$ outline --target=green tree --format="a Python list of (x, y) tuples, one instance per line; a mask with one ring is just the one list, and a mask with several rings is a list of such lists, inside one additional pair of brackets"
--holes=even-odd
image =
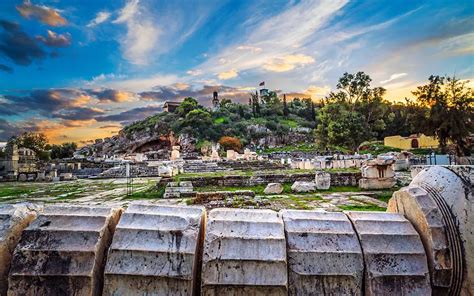
[(74, 152), (77, 150), (77, 144), (73, 142), (69, 143), (64, 143), (60, 145), (54, 145), (54, 143), (51, 147), (51, 158), (54, 159), (58, 159), (69, 158), (73, 157)]
[(182, 117), (184, 117), (190, 112), (197, 109), (202, 108), (199, 104), (194, 98), (188, 97), (187, 96), (181, 103), (177, 109), (178, 114)]
[(284, 94), (283, 97), (283, 114), (286, 118), (289, 114), (289, 110), (286, 97), (286, 94)]
[(430, 107), (429, 117), (427, 121), (427, 130), (433, 134), (439, 139), (440, 147), (444, 153), (447, 149), (448, 141), (451, 141), (455, 146), (457, 156), (470, 155), (472, 147), (469, 148), (468, 139), (474, 132), (474, 119), (473, 115), (474, 103), (474, 92), (472, 88), (467, 87), (467, 81), (461, 81), (455, 77), (444, 77), (431, 75), (429, 78), (429, 83), (418, 87), (413, 93), (421, 104)]
[(193, 135), (199, 138), (209, 138), (213, 133), (212, 131), (213, 127), (213, 123), (212, 118), (210, 113), (204, 110), (200, 109), (196, 109), (189, 112), (186, 116), (183, 122), (182, 127), (187, 127), (191, 128), (190, 130)]
[(31, 149), (37, 153), (44, 150), (46, 145), (47, 145), (47, 139), (45, 135), (41, 133), (27, 132), (25, 132), (20, 135), (16, 137), (11, 138), (9, 141), (15, 144), (19, 147), (22, 147)]

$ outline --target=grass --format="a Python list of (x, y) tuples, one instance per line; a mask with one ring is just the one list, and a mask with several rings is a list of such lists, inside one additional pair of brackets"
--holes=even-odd
[(215, 124), (222, 124), (226, 122), (227, 121), (225, 117), (218, 117), (220, 118), (216, 118), (214, 121)]
[(18, 197), (24, 194), (28, 194), (32, 192), (33, 190), (32, 188), (18, 187), (0, 187), (0, 197), (10, 197), (10, 196), (14, 197)]
[(267, 148), (262, 151), (263, 153), (282, 152), (291, 152), (295, 151), (306, 152), (312, 152), (317, 150), (316, 145), (314, 144), (300, 144), (298, 145), (289, 145), (281, 147), (269, 148)]
[(282, 119), (281, 118), (280, 123), (286, 125), (291, 128), (298, 128), (299, 126), (299, 125), (296, 121), (288, 119)]
[(165, 186), (162, 186), (158, 188), (156, 187), (151, 187), (147, 189), (142, 191), (134, 192), (129, 196), (127, 196), (123, 199), (130, 200), (153, 199), (159, 199), (163, 198), (165, 190)]
[(392, 196), (394, 191), (379, 191), (381, 192), (377, 192), (374, 197), (379, 200), (381, 201), (388, 202)]
[(341, 209), (347, 211), (386, 211), (386, 208), (377, 206), (375, 205), (347, 205), (343, 206), (337, 206)]

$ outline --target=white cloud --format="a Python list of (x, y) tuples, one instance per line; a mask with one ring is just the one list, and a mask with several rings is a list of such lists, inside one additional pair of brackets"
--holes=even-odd
[(94, 27), (102, 23), (103, 23), (109, 19), (111, 15), (111, 13), (107, 11), (100, 11), (102, 12), (98, 12), (96, 16), (93, 20), (91, 20), (87, 26), (88, 28)]
[(408, 75), (407, 73), (396, 73), (389, 76), (391, 77), (385, 80), (379, 82), (382, 84), (385, 84), (397, 79), (402, 78), (400, 77), (404, 77)]
[(217, 75), (219, 79), (224, 80), (230, 79), (234, 78), (238, 76), (238, 72), (234, 69), (231, 69), (231, 70), (218, 73), (218, 75)]
[(197, 76), (202, 74), (203, 73), (202, 70), (196, 69), (194, 70), (188, 70), (186, 73), (191, 76)]
[(140, 65), (146, 65), (148, 61), (148, 57), (153, 50), (158, 41), (160, 35), (160, 31), (153, 23), (150, 17), (143, 12), (139, 4), (139, 0), (131, 0), (121, 9), (118, 18), (113, 22), (119, 24), (125, 24), (127, 28), (127, 34), (120, 40), (123, 53), (126, 59), (133, 64)]
[(262, 48), (258, 47), (244, 45), (242, 46), (238, 46), (237, 49), (240, 50), (248, 50), (252, 52), (261, 52), (262, 50)]
[(269, 71), (278, 72), (284, 72), (292, 70), (297, 67), (306, 65), (314, 63), (314, 59), (312, 57), (302, 54), (298, 54), (294, 55), (288, 55), (281, 57), (273, 59), (263, 65), (263, 68)]

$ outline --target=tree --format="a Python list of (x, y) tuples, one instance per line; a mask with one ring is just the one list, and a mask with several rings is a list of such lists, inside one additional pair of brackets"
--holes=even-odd
[(356, 103), (369, 91), (370, 83), (372, 80), (369, 75), (368, 75), (363, 72), (358, 72), (355, 74), (350, 74), (346, 72), (339, 80), (336, 88), (342, 90), (345, 94), (347, 99), (350, 104)]
[(54, 159), (58, 159), (69, 158), (73, 157), (74, 153), (75, 152), (77, 148), (77, 144), (73, 142), (69, 143), (64, 143), (60, 145), (54, 145), (54, 143), (51, 147), (51, 158)]
[(204, 110), (200, 109), (196, 109), (189, 112), (186, 116), (182, 124), (182, 127), (189, 127), (192, 134), (198, 137), (204, 138), (208, 138), (212, 135), (213, 123), (210, 113)]
[(289, 111), (286, 98), (286, 94), (284, 94), (283, 97), (283, 114), (286, 118), (289, 114)]
[(444, 77), (431, 75), (429, 78), (429, 83), (418, 87), (413, 93), (422, 105), (430, 107), (429, 117), (427, 123), (427, 130), (435, 135), (438, 139), (440, 143), (440, 147), (443, 152), (446, 152), (449, 140), (455, 145), (456, 153), (459, 156), (470, 155), (472, 147), (469, 148), (468, 139), (474, 132), (474, 120), (473, 116), (474, 102), (474, 90), (466, 86), (469, 81), (461, 81), (455, 77)]
[(9, 141), (15, 144), (19, 147), (22, 147), (31, 149), (37, 153), (44, 150), (47, 143), (47, 139), (45, 135), (41, 133), (25, 132), (20, 135), (21, 136), (11, 138)]
[(228, 136), (224, 136), (220, 138), (219, 143), (224, 150), (229, 150), (240, 151), (242, 147), (242, 144), (239, 138)]
[(177, 109), (178, 114), (182, 117), (184, 117), (190, 112), (197, 109), (202, 108), (199, 104), (194, 98), (188, 97), (181, 102), (181, 103)]

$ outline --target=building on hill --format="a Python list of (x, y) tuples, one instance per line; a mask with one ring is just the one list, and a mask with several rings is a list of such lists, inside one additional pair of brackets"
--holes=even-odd
[(165, 102), (163, 106), (163, 110), (164, 112), (168, 112), (172, 113), (178, 108), (181, 103), (180, 102), (176, 102), (168, 101), (166, 102)]
[(219, 108), (219, 105), (220, 101), (219, 103), (218, 92), (216, 91), (213, 92), (212, 106), (212, 110), (215, 111)]
[(398, 148), (403, 150), (407, 150), (419, 148), (439, 148), (439, 141), (434, 137), (430, 137), (423, 134), (415, 134), (407, 137), (403, 137), (399, 135), (386, 137), (384, 139), (384, 145), (387, 146)]

